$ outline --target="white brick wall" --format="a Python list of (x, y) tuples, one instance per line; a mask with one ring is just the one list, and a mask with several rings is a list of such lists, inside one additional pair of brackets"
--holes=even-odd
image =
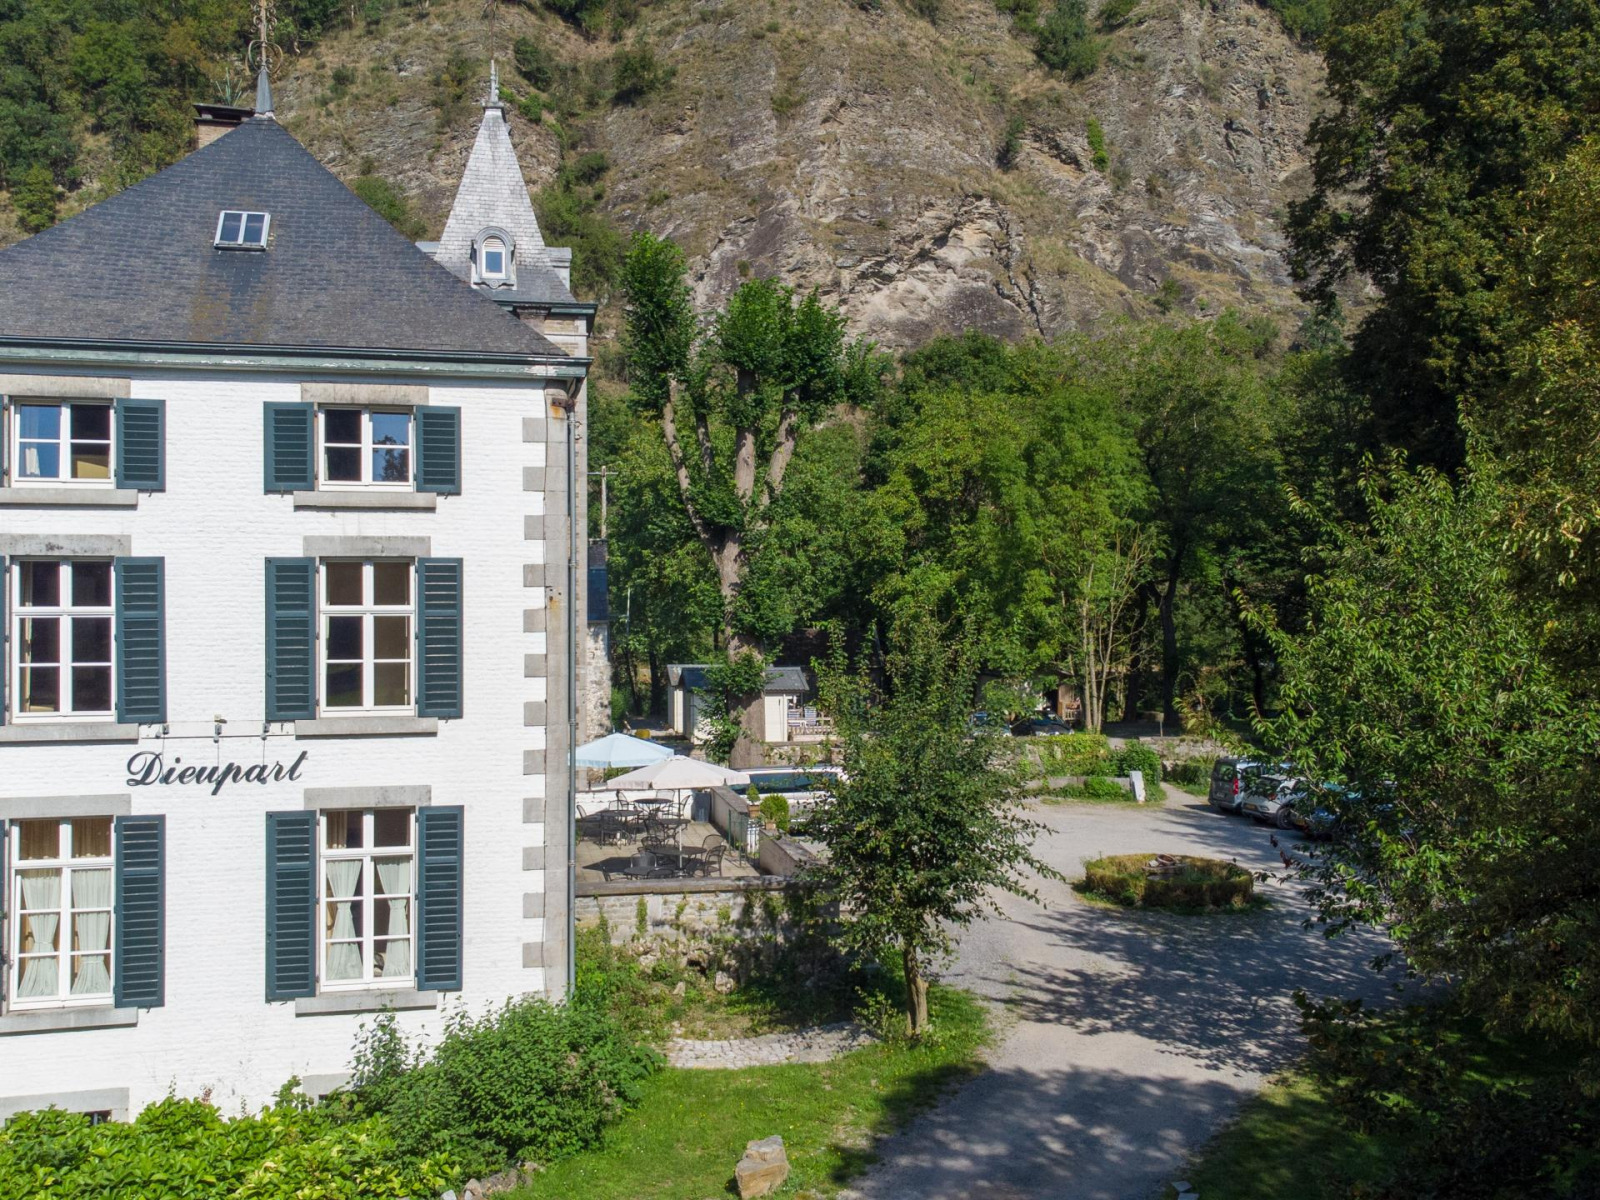
[[(264, 813), (303, 808), (303, 787), (431, 784), (433, 803), (464, 805), (466, 858), (464, 992), (446, 999), (478, 1011), (545, 985), (544, 969), (524, 966), (524, 944), (544, 939), (544, 919), (524, 916), (524, 894), (567, 886), (560, 873), (524, 870), (524, 846), (543, 846), (544, 826), (524, 823), (523, 798), (566, 783), (525, 776), (523, 752), (544, 746), (545, 729), (524, 725), (524, 702), (544, 700), (553, 686), (525, 675), (524, 654), (542, 652), (546, 635), (524, 633), (524, 563), (542, 561), (543, 544), (525, 540), (524, 516), (541, 513), (543, 496), (523, 491), (523, 468), (543, 465), (544, 445), (523, 440), (523, 419), (546, 419), (543, 384), (431, 386), (430, 400), (462, 408), (463, 494), (439, 497), (437, 512), (296, 511), (289, 495), (263, 495), (263, 401), (301, 399), (298, 381), (222, 374), (135, 378), (132, 395), (167, 400), (167, 491), (140, 497), (137, 509), (0, 509), (0, 524), (7, 533), (130, 534), (134, 554), (166, 558), (167, 689), (171, 736), (134, 745), (0, 745), (0, 798), (129, 793), (135, 814), (164, 813), (167, 819), (166, 1006), (140, 1013), (137, 1027), (0, 1036), (0, 1097), (126, 1086), (133, 1112), (173, 1088), (185, 1096), (207, 1089), (225, 1111), (264, 1103), (289, 1075), (322, 1075), (345, 1071), (361, 1016), (295, 1016), (295, 1004), (264, 1002)], [(264, 742), (264, 559), (300, 555), (306, 535), (427, 536), (435, 556), (464, 558), (464, 716), (425, 738), (295, 739), (291, 726), (275, 726)], [(215, 798), (199, 787), (127, 787), (124, 765), (135, 750), (160, 750), (186, 765), (307, 759), (297, 784), (231, 785)], [(444, 1011), (401, 1013), (401, 1025), (412, 1032), (437, 1030)], [(211, 740), (214, 715), (227, 719), (220, 747)]]

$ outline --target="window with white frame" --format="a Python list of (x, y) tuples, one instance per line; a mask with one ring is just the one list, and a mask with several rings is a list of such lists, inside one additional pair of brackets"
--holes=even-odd
[(236, 210), (224, 210), (219, 214), (215, 243), (218, 248), (231, 249), (266, 249), (271, 216), (267, 213)]
[(407, 986), (413, 982), (414, 840), (414, 810), (413, 809), (333, 810), (322, 813), (321, 866), (323, 915), (318, 923), (321, 940), (321, 978), (325, 989), (377, 986)]
[(110, 816), (19, 820), (9, 825), (8, 851), (10, 883), (8, 944), (13, 947), (8, 984), (13, 1009), (48, 1006), (106, 1004), (112, 998), (113, 928), (113, 825)]
[(394, 559), (369, 561), (325, 560), (321, 563), (323, 706), (325, 710), (392, 712), (413, 710), (414, 562)]
[(15, 400), (10, 407), (8, 459), (12, 484), (24, 486), (34, 484), (113, 485), (112, 449), (113, 443), (113, 405), (101, 402), (55, 402)]
[(319, 415), (321, 458), (320, 484), (324, 487), (365, 487), (409, 489), (413, 486), (413, 420), (410, 411), (369, 410), (354, 408), (323, 408)]
[(18, 720), (73, 715), (103, 715), (112, 712), (114, 700), (113, 607), (112, 564), (109, 560), (65, 560), (17, 559), (10, 565), (11, 629), (14, 713)]
[(481, 248), (481, 274), (486, 278), (496, 279), (506, 277), (506, 243), (498, 237), (489, 237), (483, 241)]

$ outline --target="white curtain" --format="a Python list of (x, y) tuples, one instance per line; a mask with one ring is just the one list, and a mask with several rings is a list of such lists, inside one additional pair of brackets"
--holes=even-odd
[(39, 451), (37, 446), (23, 446), (23, 453), (24, 467), (22, 475), (26, 478), (36, 478), (41, 476), (41, 467)]
[(387, 902), (387, 935), (389, 939), (385, 952), (382, 976), (386, 978), (406, 977), (411, 974), (410, 941), (399, 940), (410, 937), (409, 922), (410, 859), (376, 861), (379, 891), (392, 897)]
[[(109, 911), (89, 912), (73, 912), (75, 938), (73, 949), (84, 953), (76, 959), (78, 969), (71, 986), (72, 995), (105, 994), (111, 992), (111, 981), (107, 967), (108, 959), (103, 953), (109, 948), (111, 915)], [(108, 870), (74, 870), (72, 874), (72, 909), (111, 909), (112, 872)]]
[[(58, 995), (58, 959), (54, 957), (25, 959), (18, 991), (19, 998), (52, 997)], [(27, 910), (42, 909), (59, 909), (61, 879), (58, 871), (38, 871), (22, 873), (23, 908)], [(26, 928), (21, 949), (46, 953), (53, 952), (60, 912), (39, 912), (22, 918)]]
[[(328, 936), (332, 939), (354, 938), (356, 934), (353, 906), (359, 885), (362, 863), (358, 860), (333, 860), (326, 863), (328, 886), (333, 899), (342, 902), (333, 904), (334, 914), (332, 926)], [(360, 979), (362, 975), (362, 954), (359, 944), (348, 943), (328, 945), (327, 977), (330, 981)]]

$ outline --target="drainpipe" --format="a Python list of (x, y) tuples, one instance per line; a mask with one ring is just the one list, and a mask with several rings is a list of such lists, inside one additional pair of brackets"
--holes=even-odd
[(566, 493), (569, 534), (566, 613), (568, 733), (567, 810), (568, 825), (567, 856), (567, 929), (566, 998), (570, 1001), (574, 993), (576, 976), (575, 942), (576, 820), (576, 782), (578, 734), (577, 636), (578, 556), (579, 540), (576, 507), (576, 409), (581, 380), (565, 380), (564, 398), (555, 402), (566, 415)]

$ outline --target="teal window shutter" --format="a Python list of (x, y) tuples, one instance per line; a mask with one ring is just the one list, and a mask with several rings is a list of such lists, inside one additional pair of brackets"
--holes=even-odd
[(316, 838), (318, 813), (305, 811), (267, 812), (266, 855), (266, 1000), (277, 1001), (316, 994)]
[(113, 998), (116, 1007), (154, 1008), (164, 1005), (164, 816), (127, 816), (115, 818), (114, 925), (113, 931), (114, 961)]
[(316, 560), (309, 558), (271, 558), (266, 560), (266, 716), (269, 721), (309, 720), (316, 716), (316, 603)]
[(418, 809), (417, 985), (420, 990), (460, 991), (463, 986), (463, 882), (464, 878), (463, 807), (459, 806), (433, 806)]
[(119, 558), (114, 561), (115, 580), (116, 703), (118, 720), (125, 723), (152, 724), (166, 721), (164, 629), (164, 560), (160, 558)]
[(264, 490), (269, 493), (311, 490), (315, 486), (314, 459), (315, 455), (314, 408), (313, 404), (297, 402), (289, 403), (268, 402), (264, 406), (265, 445), (264, 458)]
[(152, 492), (163, 491), (165, 486), (164, 419), (164, 401), (159, 399), (120, 399), (115, 402), (116, 447), (115, 456), (115, 482), (117, 488)]
[(418, 670), (417, 715), (440, 718), (460, 718), (463, 713), (463, 620), (462, 587), (463, 565), (461, 559), (418, 559), (417, 564), (417, 630)]
[[(6, 695), (6, 682), (9, 677), (9, 665), (6, 653), (8, 643), (9, 615), (6, 598), (9, 579), (9, 566), (5, 557), (0, 554), (0, 726), (5, 723), (7, 714)], [(0, 850), (5, 845), (0, 841)]]
[(461, 488), (461, 408), (426, 405), (416, 408), (417, 449), (416, 491), (459, 495)]

